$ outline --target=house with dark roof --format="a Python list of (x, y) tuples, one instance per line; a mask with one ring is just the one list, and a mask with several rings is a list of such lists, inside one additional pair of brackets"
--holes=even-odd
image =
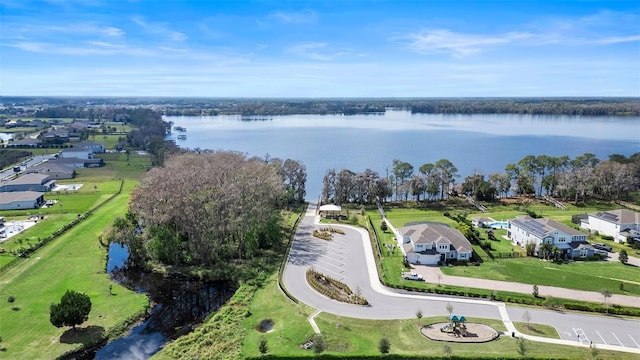
[(539, 254), (545, 251), (543, 248), (553, 251), (555, 255), (563, 258), (588, 257), (601, 253), (587, 242), (587, 234), (549, 218), (543, 218), (535, 219), (527, 215), (523, 215), (509, 221), (509, 227), (507, 235), (515, 245), (525, 248), (528, 243), (534, 243), (536, 253)]
[(73, 167), (73, 168), (96, 167), (100, 167), (104, 165), (104, 160), (100, 158), (87, 159), (73, 158), (59, 158), (57, 159), (47, 161), (53, 164), (61, 164)]
[(23, 175), (15, 179), (0, 185), (0, 192), (30, 191), (44, 192), (52, 190), (56, 185), (55, 180), (51, 179), (48, 175), (31, 173)]
[(73, 166), (62, 164), (55, 161), (48, 161), (37, 165), (29, 167), (24, 171), (27, 173), (34, 173), (47, 175), (53, 179), (71, 179), (76, 175), (75, 169)]
[(586, 219), (581, 219), (581, 228), (597, 233), (614, 237), (615, 241), (620, 243), (640, 241), (640, 213), (625, 209), (617, 209), (615, 210), (605, 211), (589, 214)]
[(42, 141), (37, 139), (27, 138), (19, 140), (11, 141), (5, 146), (7, 147), (22, 148), (32, 148), (41, 147), (42, 143)]
[(44, 196), (42, 192), (28, 191), (18, 191), (14, 192), (0, 192), (0, 210), (11, 210), (30, 209), (39, 208), (45, 204)]
[(471, 244), (460, 231), (442, 223), (424, 222), (426, 223), (415, 223), (406, 225), (398, 230), (398, 235), (402, 240), (402, 250), (406, 257), (409, 263), (433, 265), (439, 262), (445, 263), (448, 260), (471, 260), (473, 250)]

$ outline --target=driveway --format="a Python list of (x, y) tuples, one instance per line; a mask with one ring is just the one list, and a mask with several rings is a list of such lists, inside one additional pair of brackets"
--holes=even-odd
[[(426, 316), (438, 316), (447, 315), (446, 307), (448, 303), (452, 304), (456, 315), (497, 319), (501, 319), (509, 331), (533, 341), (537, 341), (568, 345), (589, 345), (577, 339), (576, 333), (598, 345), (599, 348), (636, 353), (640, 354), (640, 322), (621, 318), (586, 315), (543, 310), (528, 310), (533, 314), (532, 322), (553, 325), (561, 334), (562, 340), (536, 337), (520, 334), (513, 325), (511, 321), (522, 321), (522, 314), (526, 309), (486, 300), (477, 300), (461, 297), (437, 296), (391, 289), (383, 286), (378, 279), (377, 270), (368, 234), (364, 229), (342, 225), (331, 225), (345, 230), (345, 235), (334, 234), (332, 241), (321, 240), (312, 236), (313, 229), (321, 227), (316, 221), (315, 210), (317, 204), (310, 204), (305, 217), (298, 227), (283, 276), (284, 285), (300, 301), (319, 310), (343, 316), (370, 319), (404, 319), (415, 318), (418, 309)], [(371, 306), (362, 306), (347, 304), (332, 300), (316, 292), (306, 282), (305, 273), (310, 267), (346, 283), (355, 291), (359, 291), (369, 302)], [(616, 342), (613, 334), (621, 341)]]

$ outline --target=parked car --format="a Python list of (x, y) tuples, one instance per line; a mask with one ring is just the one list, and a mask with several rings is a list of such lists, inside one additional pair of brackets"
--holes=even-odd
[(416, 273), (412, 272), (405, 272), (407, 273), (402, 273), (402, 277), (407, 280), (415, 280), (422, 281), (423, 279), (424, 278), (420, 275)]
[(606, 245), (602, 243), (597, 243), (592, 245), (595, 248), (600, 250), (604, 250), (608, 252), (610, 252), (612, 251), (612, 247), (608, 245)]

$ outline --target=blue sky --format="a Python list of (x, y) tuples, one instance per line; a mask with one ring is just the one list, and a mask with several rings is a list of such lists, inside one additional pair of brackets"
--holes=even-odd
[(263, 97), (454, 97), (479, 96), (640, 96), (640, 1), (580, 1), (558, 0), (467, 1), (391, 0), (276, 1), (64, 0), (31, 1), (19, 0), (1, 0), (0, 5), (0, 95)]

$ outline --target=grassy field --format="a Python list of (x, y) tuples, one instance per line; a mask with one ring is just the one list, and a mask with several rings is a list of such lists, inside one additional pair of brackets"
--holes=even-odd
[[(609, 289), (613, 294), (640, 295), (640, 269), (632, 266), (626, 266), (618, 262), (574, 262), (567, 264), (558, 264), (528, 257), (530, 258), (496, 260), (492, 262), (485, 262), (480, 266), (471, 268), (462, 266), (452, 267), (442, 267), (443, 273), (449, 275), (516, 282), (521, 283), (554, 286), (566, 288), (599, 292), (602, 289)], [(624, 291), (619, 290), (620, 282), (624, 282)]]
[(528, 335), (560, 339), (560, 337), (557, 331), (554, 327), (548, 325), (522, 322), (514, 322), (513, 323), (517, 330), (520, 332)]
[[(381, 337), (386, 336), (390, 341), (392, 354), (400, 354), (432, 356), (444, 356), (443, 344), (449, 344), (454, 355), (472, 358), (480, 356), (518, 356), (515, 340), (509, 337), (501, 337), (496, 341), (480, 344), (443, 343), (426, 339), (419, 331), (421, 325), (446, 321), (446, 316), (429, 318), (379, 321), (343, 317), (332, 314), (322, 313), (315, 319), (328, 347), (325, 354), (346, 354), (375, 357), (380, 356), (377, 345)], [(312, 337), (313, 332), (306, 318), (313, 310), (303, 306), (298, 307), (283, 296), (272, 277), (264, 287), (257, 291), (247, 306), (250, 314), (241, 324), (245, 334), (242, 340), (242, 358), (261, 356), (258, 347), (260, 339), (266, 339), (269, 354), (305, 357), (314, 358), (314, 352), (300, 348), (300, 344)], [(529, 342), (527, 356), (542, 357), (552, 354), (559, 358), (577, 359), (590, 357), (590, 349)], [(623, 353), (599, 351), (599, 359), (634, 359), (635, 355)], [(497, 320), (470, 318), (469, 321), (486, 324), (499, 331), (507, 331), (503, 323)], [(258, 326), (262, 320), (272, 320), (274, 324), (273, 331), (266, 333), (258, 332)], [(220, 359), (228, 358), (220, 354), (216, 356), (209, 353), (207, 358)], [(169, 357), (158, 357), (164, 359)]]
[[(450, 275), (508, 281), (531, 284), (555, 286), (582, 290), (597, 291), (608, 288), (612, 293), (630, 295), (640, 295), (640, 270), (632, 266), (625, 266), (618, 262), (574, 262), (567, 264), (556, 264), (539, 260), (535, 258), (521, 258), (519, 259), (498, 259), (494, 261), (485, 261), (481, 266), (472, 268), (464, 267), (450, 267), (442, 268), (443, 273)], [(511, 219), (518, 215), (526, 214), (524, 207), (520, 205), (498, 206), (498, 211), (485, 214), (465, 212), (469, 210), (448, 208), (435, 210), (426, 210), (410, 208), (406, 209), (393, 208), (386, 212), (387, 218), (395, 228), (400, 227), (409, 222), (420, 221), (436, 221), (453, 224), (452, 220), (444, 216), (444, 211), (448, 211), (452, 214), (465, 213), (469, 219), (474, 216), (490, 217), (496, 220)], [(396, 248), (393, 252), (389, 249), (397, 244), (390, 231), (384, 232), (380, 229), (381, 218), (377, 211), (373, 210), (366, 213), (371, 219), (381, 239), (382, 251), (383, 278), (391, 284), (402, 284), (403, 280), (398, 279), (400, 272), (407, 270), (402, 267), (402, 253)], [(541, 204), (525, 207), (529, 210), (534, 207), (536, 213), (543, 214), (561, 222), (570, 224), (572, 215), (584, 213), (586, 209), (573, 206), (566, 211), (559, 210), (554, 207)], [(507, 230), (496, 230), (495, 234), (499, 241), (490, 241), (495, 252), (523, 251), (522, 249), (512, 246), (509, 241), (503, 238)], [(480, 229), (481, 238), (486, 239), (486, 230)], [(489, 260), (482, 250), (475, 252)], [(620, 282), (624, 282), (624, 291), (620, 289)], [(593, 207), (589, 212), (597, 210)]]
[[(127, 164), (126, 157), (112, 156), (104, 168), (80, 169), (78, 177), (66, 182), (87, 184), (80, 191), (46, 195), (56, 197), (60, 202), (53, 207), (39, 212), (47, 217), (35, 226), (1, 244), (7, 252), (49, 235), (86, 211), (116, 194), (123, 179), (124, 185), (122, 193), (106, 203), (92, 215), (35, 253), (0, 274), (0, 308), (0, 335), (3, 339), (2, 346), (6, 348), (3, 357), (20, 359), (53, 358), (113, 335), (124, 330), (124, 325), (146, 311), (148, 300), (146, 296), (130, 291), (111, 281), (105, 270), (106, 249), (99, 244), (98, 237), (111, 222), (116, 214), (125, 214), (128, 204), (128, 196), (140, 175), (151, 166), (147, 158), (133, 156)], [(68, 288), (90, 295), (93, 306), (89, 319), (77, 333), (55, 327), (49, 323), (49, 303), (58, 302)], [(0, 265), (5, 264), (16, 257), (4, 254), (0, 258)], [(15, 302), (8, 303), (9, 296), (15, 297)], [(26, 211), (12, 216), (27, 216)], [(111, 285), (113, 295), (108, 294)]]
[[(128, 290), (112, 282), (105, 271), (106, 249), (100, 245), (97, 239), (104, 228), (110, 224), (113, 214), (123, 213), (126, 209), (128, 199), (127, 195), (120, 195), (77, 226), (37, 252), (30, 258), (0, 274), (0, 299), (3, 304), (0, 308), (0, 333), (3, 339), (2, 345), (7, 349), (3, 356), (20, 359), (52, 358), (95, 341), (119, 328), (122, 323), (143, 313), (148, 305), (148, 301), (145, 296)], [(89, 320), (82, 326), (82, 330), (77, 335), (65, 328), (58, 329), (49, 323), (49, 303), (58, 302), (68, 288), (85, 293), (91, 297), (92, 309)], [(16, 300), (12, 303), (7, 302), (8, 296), (14, 296)], [(113, 295), (109, 295), (109, 286), (113, 286)]]

